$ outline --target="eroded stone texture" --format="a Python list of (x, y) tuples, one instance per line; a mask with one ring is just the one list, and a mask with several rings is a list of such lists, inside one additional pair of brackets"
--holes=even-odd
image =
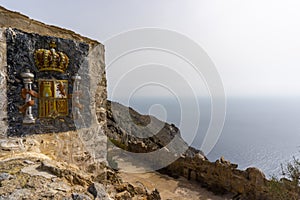
[(100, 125), (96, 125), (89, 128), (83, 128), (78, 130), (77, 132), (79, 137), (83, 143), (85, 148), (91, 155), (94, 160), (98, 162), (106, 162), (107, 152), (107, 137), (104, 132), (104, 128)]
[(7, 102), (6, 98), (7, 88), (7, 82), (6, 77), (7, 72), (6, 63), (6, 39), (4, 29), (0, 28), (0, 138), (6, 136), (7, 128)]
[[(106, 98), (107, 100), (106, 81), (105, 65), (104, 54), (104, 46), (100, 45), (96, 45), (98, 46), (93, 47), (92, 46), (88, 56), (88, 60), (90, 80), (89, 90), (91, 93), (89, 94), (91, 99), (89, 100), (94, 103), (89, 104), (89, 106), (91, 111), (92, 121), (93, 119), (92, 124), (96, 124), (100, 123), (102, 126), (106, 126)], [(82, 68), (81, 67), (79, 71), (81, 75), (81, 72)]]
[(8, 10), (3, 7), (0, 6), (0, 28), (10, 27), (14, 27), (19, 29), (20, 30), (30, 33), (36, 33), (42, 35), (50, 36), (67, 39), (70, 39), (83, 42), (88, 43), (92, 45), (99, 45), (99, 42), (96, 41), (80, 35), (70, 30), (64, 29), (60, 27), (55, 26), (47, 25), (41, 22), (31, 19), (28, 17), (22, 14)]
[(237, 165), (233, 164), (226, 160), (222, 157), (215, 162), (211, 162), (207, 160), (200, 159), (196, 157), (182, 157), (164, 169), (164, 172), (170, 175), (178, 174), (183, 176), (190, 180), (196, 181), (200, 183), (200, 184), (217, 193), (230, 193), (242, 199), (269, 199), (268, 188), (268, 181), (263, 173), (259, 169), (255, 168), (249, 168), (245, 171), (237, 169)]
[(61, 133), (27, 135), (23, 137), (8, 138), (4, 140), (0, 140), (0, 199), (81, 199), (81, 197), (85, 199), (116, 199), (123, 196), (124, 191), (128, 191), (132, 199), (160, 199), (159, 193), (151, 188), (136, 186), (122, 181), (121, 177), (114, 171), (106, 168), (105, 163), (95, 162), (95, 156), (85, 148), (88, 146), (86, 141), (90, 141), (95, 140), (98, 145), (93, 147), (99, 150), (98, 146), (104, 146), (104, 143), (99, 143), (99, 138), (96, 137), (97, 129), (80, 129), (83, 135), (78, 134), (78, 131), (73, 131)]

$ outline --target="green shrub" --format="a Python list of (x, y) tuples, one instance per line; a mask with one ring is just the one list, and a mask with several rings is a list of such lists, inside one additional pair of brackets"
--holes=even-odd
[(282, 175), (292, 181), (295, 186), (299, 186), (300, 174), (300, 162), (297, 158), (293, 157), (293, 161), (287, 163), (285, 169), (281, 163)]
[(270, 198), (276, 200), (297, 200), (299, 195), (292, 190), (291, 191), (289, 184), (292, 183), (288, 180), (284, 179), (279, 179), (275, 177), (272, 177), (268, 184), (269, 194)]
[(285, 200), (295, 200), (299, 199), (300, 195), (299, 180), (300, 182), (300, 161), (294, 157), (292, 161), (287, 163), (285, 167), (281, 164), (282, 174), (283, 177), (280, 179), (274, 176), (269, 180), (268, 187), (270, 196), (272, 199)]

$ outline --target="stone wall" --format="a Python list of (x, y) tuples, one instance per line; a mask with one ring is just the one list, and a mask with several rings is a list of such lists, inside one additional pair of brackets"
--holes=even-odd
[(225, 193), (231, 193), (235, 195), (239, 199), (270, 199), (268, 193), (268, 181), (263, 173), (259, 169), (251, 167), (245, 170), (238, 170), (236, 164), (232, 164), (228, 161), (227, 161), (222, 157), (215, 162), (211, 162), (206, 159), (202, 158), (192, 157), (182, 157), (161, 171), (170, 175), (183, 176), (188, 179), (199, 182), (203, 186), (210, 190), (220, 194)]
[(7, 101), (4, 99), (6, 99), (7, 89), (7, 81), (6, 77), (7, 72), (6, 53), (6, 40), (5, 33), (3, 28), (0, 28), (0, 137), (5, 137), (7, 132), (8, 125), (7, 124)]

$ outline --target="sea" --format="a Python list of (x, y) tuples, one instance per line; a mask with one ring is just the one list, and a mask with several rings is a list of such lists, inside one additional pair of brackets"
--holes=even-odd
[[(256, 167), (263, 171), (268, 178), (272, 176), (280, 177), (282, 172), (281, 167), (292, 161), (293, 157), (300, 158), (300, 98), (282, 97), (261, 97), (253, 98), (232, 97), (226, 99), (226, 114), (224, 124), (220, 136), (213, 147), (211, 151), (207, 152), (207, 157), (210, 161), (214, 161), (223, 156), (232, 163), (238, 164), (238, 169), (245, 169), (249, 167)], [(181, 99), (156, 97), (158, 98), (144, 98), (138, 97), (127, 101), (121, 100), (117, 101), (131, 107), (141, 113), (153, 115), (159, 119), (163, 120), (180, 128), (183, 121), (190, 124), (191, 129), (187, 128), (181, 129), (181, 136), (192, 146), (200, 150), (207, 132), (212, 115), (211, 114), (212, 106), (210, 98), (198, 98), (196, 107), (194, 98), (185, 98)], [(190, 114), (184, 113), (183, 108), (189, 110)], [(200, 116), (198, 121), (195, 117), (195, 113)], [(197, 126), (196, 133), (194, 126), (197, 122)]]

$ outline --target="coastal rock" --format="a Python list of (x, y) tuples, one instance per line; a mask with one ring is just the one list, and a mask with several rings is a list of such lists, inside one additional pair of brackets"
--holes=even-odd
[(256, 186), (261, 186), (266, 184), (266, 178), (264, 174), (259, 169), (252, 167), (248, 168), (247, 167), (246, 171), (248, 174), (248, 179), (250, 180), (251, 184), (255, 185)]
[(207, 159), (203, 154), (199, 153), (198, 153), (195, 155), (196, 159), (205, 160)]
[(226, 160), (225, 159), (222, 155), (219, 161), (221, 161), (219, 162), (225, 165), (229, 165), (227, 166), (231, 165), (230, 161)]
[(249, 168), (245, 171), (237, 169), (237, 165), (233, 164), (228, 161), (223, 157), (213, 163), (207, 160), (202, 160), (194, 158), (182, 157), (175, 162), (168, 166), (163, 172), (167, 171), (169, 175), (170, 174), (178, 174), (187, 178), (187, 179), (199, 182), (201, 185), (216, 193), (221, 194), (228, 193), (243, 199), (268, 199), (268, 181), (263, 173), (259, 169), (255, 168)]
[[(111, 158), (115, 155), (119, 155), (123, 154), (127, 158), (131, 160), (135, 165), (145, 169), (158, 170), (170, 164), (181, 156), (188, 157), (197, 157), (197, 159), (206, 159), (202, 152), (193, 148), (188, 146), (186, 142), (181, 138), (180, 131), (175, 125), (166, 123), (159, 120), (152, 116), (146, 115), (142, 115), (132, 109), (115, 102), (107, 101), (107, 126), (108, 130), (106, 132), (111, 143), (109, 143), (108, 158)], [(108, 159), (110, 166), (118, 170), (118, 160), (112, 161)], [(132, 153), (140, 153), (135, 155), (133, 159), (130, 155)], [(153, 156), (155, 154), (158, 156)]]

